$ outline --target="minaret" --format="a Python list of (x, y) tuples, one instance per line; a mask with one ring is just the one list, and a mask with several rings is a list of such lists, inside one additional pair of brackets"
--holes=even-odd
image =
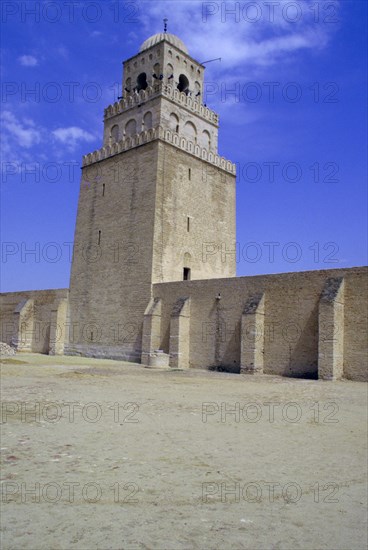
[[(123, 95), (119, 101), (105, 109), (103, 148), (84, 157), (76, 229), (70, 289), (70, 340), (66, 353), (123, 358), (138, 361), (140, 357), (143, 315), (151, 295), (152, 283), (235, 276), (235, 166), (218, 155), (218, 115), (206, 107), (202, 101), (204, 66), (189, 56), (186, 46), (174, 35), (164, 32), (148, 38), (142, 45), (138, 54), (123, 62)], [(183, 282), (183, 294), (187, 283)]]

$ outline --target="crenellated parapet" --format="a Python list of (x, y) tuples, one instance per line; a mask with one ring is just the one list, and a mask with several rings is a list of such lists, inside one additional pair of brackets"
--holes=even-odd
[(104, 111), (104, 120), (108, 119), (124, 112), (129, 109), (141, 104), (151, 99), (160, 95), (160, 91), (162, 87), (162, 83), (159, 83), (152, 86), (147, 87), (146, 90), (142, 90), (138, 92), (128, 93), (124, 92), (123, 98), (116, 102), (108, 106)]
[(159, 96), (163, 96), (180, 106), (194, 113), (209, 122), (217, 126), (219, 123), (219, 115), (195, 99), (187, 95), (171, 85), (160, 82), (153, 86), (149, 86), (144, 90), (132, 93), (125, 93), (121, 100), (107, 107), (104, 112), (104, 119), (105, 121), (126, 111)]
[(163, 95), (183, 107), (193, 112), (212, 123), (218, 126), (219, 120), (219, 115), (190, 96), (188, 96), (172, 86), (163, 83), (162, 88), (162, 95)]
[(178, 134), (168, 129), (165, 129), (160, 126), (138, 133), (133, 136), (124, 138), (111, 146), (106, 146), (84, 156), (83, 155), (82, 167), (87, 166), (118, 154), (133, 148), (158, 139), (168, 143), (192, 155), (216, 166), (234, 175), (236, 174), (236, 165), (230, 161), (224, 158)]

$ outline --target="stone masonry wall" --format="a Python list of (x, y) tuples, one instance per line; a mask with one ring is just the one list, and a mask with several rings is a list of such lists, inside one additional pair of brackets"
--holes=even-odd
[(83, 168), (79, 200), (70, 288), (69, 319), (74, 331), (66, 348), (67, 354), (116, 357), (138, 361), (140, 356), (143, 315), (151, 294), (152, 255), (155, 206), (155, 187), (157, 167), (157, 142), (152, 142)]
[[(183, 281), (183, 267), (189, 267), (191, 279), (210, 279), (216, 277), (231, 277), (236, 275), (235, 241), (235, 176), (218, 167), (202, 161), (171, 145), (160, 141), (158, 147), (158, 166), (155, 217), (153, 265), (153, 282)], [(222, 247), (227, 256), (227, 262), (222, 262), (222, 256), (218, 252), (218, 247)]]
[(14, 346), (19, 350), (43, 353), (49, 353), (54, 343), (63, 344), (65, 339), (65, 319), (59, 319), (57, 331), (53, 331), (52, 326), (54, 322), (53, 314), (68, 297), (69, 289), (57, 289), (55, 290), (24, 291), (4, 293), (0, 295), (0, 315), (1, 331), (0, 340)]
[[(139, 361), (141, 354), (143, 316), (151, 295), (151, 281), (183, 281), (184, 267), (190, 268), (192, 279), (230, 276), (235, 274), (235, 176), (224, 169), (196, 158), (192, 155), (164, 141), (157, 139), (83, 167), (79, 201), (71, 279), (69, 307), (69, 321), (72, 329), (65, 353), (120, 358)], [(221, 242), (231, 252), (226, 265), (212, 249)], [(204, 234), (208, 243), (206, 261), (202, 260)]]
[[(367, 371), (367, 268), (352, 268), (283, 274), (158, 284), (153, 285), (153, 297), (161, 302), (161, 333), (160, 348), (166, 353), (170, 353), (170, 325), (173, 309), (180, 299), (190, 297), (189, 368), (225, 367), (236, 372), (240, 371), (242, 357), (250, 361), (244, 349), (252, 352), (255, 359), (255, 372), (260, 370), (264, 373), (298, 377), (318, 377), (319, 353), (332, 338), (331, 353), (343, 354), (343, 370), (325, 378), (338, 378), (342, 375), (353, 380), (368, 380)], [(340, 314), (330, 317), (324, 316), (324, 310), (320, 305), (324, 290), (331, 278), (344, 279), (344, 294), (343, 323)], [(253, 296), (259, 321), (252, 321), (249, 308)], [(341, 365), (340, 355), (336, 355), (332, 362)], [(245, 372), (252, 367), (244, 364)], [(337, 306), (342, 306), (340, 297)], [(259, 302), (263, 307), (259, 312)], [(258, 356), (263, 352), (263, 360)]]

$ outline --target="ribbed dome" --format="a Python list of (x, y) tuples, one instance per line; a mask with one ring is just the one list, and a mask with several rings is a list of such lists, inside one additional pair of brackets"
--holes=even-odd
[(148, 39), (143, 42), (140, 48), (139, 52), (146, 50), (151, 47), (164, 40), (168, 42), (182, 51), (188, 55), (188, 51), (184, 43), (175, 35), (168, 33), (158, 33), (148, 38)]

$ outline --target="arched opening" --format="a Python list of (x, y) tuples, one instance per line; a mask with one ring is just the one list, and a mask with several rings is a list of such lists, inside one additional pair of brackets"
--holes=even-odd
[(166, 76), (169, 83), (174, 77), (174, 69), (171, 63), (168, 63), (166, 67)]
[(199, 82), (197, 81), (195, 81), (194, 88), (194, 93), (195, 91), (194, 95), (195, 97), (199, 97), (201, 94), (201, 86)]
[(130, 137), (135, 135), (137, 133), (136, 128), (136, 121), (133, 119), (132, 119), (128, 121), (125, 127), (125, 135)]
[(191, 280), (191, 264), (192, 266), (191, 260), (191, 256), (187, 251), (184, 255), (184, 259), (183, 276), (183, 280)]
[(206, 130), (205, 129), (202, 133), (202, 138), (201, 143), (203, 147), (209, 150), (210, 149), (211, 141), (210, 135), (208, 131)]
[(120, 139), (119, 134), (119, 127), (118, 125), (114, 125), (111, 129), (111, 139), (112, 143), (117, 143), (119, 140)]
[(143, 124), (144, 130), (148, 130), (148, 129), (152, 128), (152, 113), (149, 111), (144, 115), (143, 120)]
[(195, 125), (191, 122), (189, 121), (185, 123), (184, 130), (185, 135), (192, 141), (195, 143), (196, 143), (197, 131)]
[(189, 81), (187, 77), (183, 74), (182, 73), (179, 77), (179, 82), (177, 86), (177, 88), (180, 92), (184, 92), (187, 96), (188, 95), (189, 89)]
[(170, 116), (170, 128), (173, 132), (178, 133), (179, 133), (179, 120), (178, 116), (174, 113), (171, 113)]
[(158, 80), (162, 80), (163, 76), (161, 73), (160, 64), (158, 63), (156, 63), (153, 68), (153, 78)]
[(131, 93), (131, 79), (129, 76), (126, 80), (125, 89), (125, 91), (129, 93), (130, 91)]
[(138, 75), (137, 80), (137, 84), (136, 89), (139, 93), (140, 90), (144, 90), (146, 89), (148, 85), (147, 80), (146, 73), (142, 73)]

